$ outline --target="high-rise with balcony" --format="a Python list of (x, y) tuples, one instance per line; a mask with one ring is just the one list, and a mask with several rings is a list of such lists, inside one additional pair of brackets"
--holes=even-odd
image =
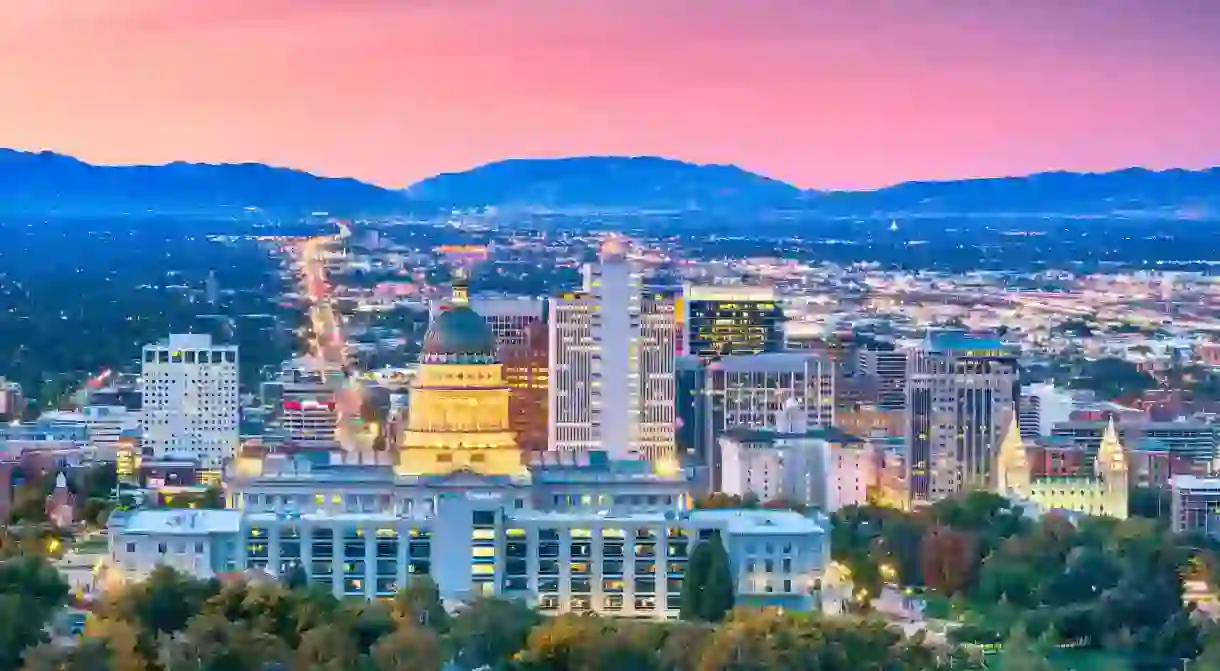
[(215, 343), (209, 335), (173, 334), (167, 340), (143, 347), (141, 372), (143, 448), (151, 450), (156, 459), (171, 455), (195, 458), (204, 469), (218, 469), (234, 453), (239, 441), (238, 347)]
[(917, 505), (935, 502), (967, 489), (995, 489), (995, 465), (1008, 419), (1019, 402), (1019, 367), (1015, 356), (999, 339), (953, 330), (930, 331), (921, 346), (912, 351), (908, 359), (906, 417), (906, 478), (911, 503)]

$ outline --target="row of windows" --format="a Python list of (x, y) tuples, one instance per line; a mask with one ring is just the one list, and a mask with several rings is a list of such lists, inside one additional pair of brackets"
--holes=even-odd
[(232, 349), (220, 350), (167, 350), (145, 349), (144, 354), (144, 363), (177, 363), (200, 364), (219, 364), (223, 363), (234, 364), (237, 359), (237, 351)]

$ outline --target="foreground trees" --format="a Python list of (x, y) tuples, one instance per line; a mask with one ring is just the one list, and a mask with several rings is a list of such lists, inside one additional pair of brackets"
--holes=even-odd
[[(721, 669), (817, 669), (821, 671), (975, 669), (964, 657), (923, 645), (876, 620), (843, 619), (740, 608), (730, 611), (701, 611), (722, 622), (651, 622), (572, 615), (544, 618), (520, 601), (477, 599), (451, 614), (442, 607), (435, 584), (422, 576), (393, 598), (385, 601), (341, 600), (315, 588), (271, 583), (199, 581), (164, 568), (108, 597), (87, 619), (85, 635), (74, 648), (50, 645), (42, 627), (66, 600), (67, 590), (54, 568), (39, 558), (19, 558), (0, 564), (0, 671), (438, 671), (451, 663), (459, 669), (631, 671), (717, 671)], [(706, 554), (706, 575), (717, 575), (724, 568), (714, 554)]]
[[(1195, 540), (1177, 537), (1151, 519), (1082, 518), (1074, 522), (1053, 514), (1034, 521), (1021, 516), (1003, 497), (978, 492), (938, 503), (918, 513), (868, 507), (847, 508), (835, 514), (831, 548), (835, 559), (846, 566), (855, 582), (878, 587), (884, 572), (899, 586), (928, 592), (930, 614), (962, 623), (950, 636), (961, 642), (1001, 643), (1015, 632), (1050, 646), (1060, 644), (1102, 649), (1134, 659), (1172, 660), (1193, 659), (1203, 648), (1203, 633), (1182, 600), (1184, 572), (1205, 572), (1212, 554)], [(1013, 666), (1039, 668), (1027, 658)]]

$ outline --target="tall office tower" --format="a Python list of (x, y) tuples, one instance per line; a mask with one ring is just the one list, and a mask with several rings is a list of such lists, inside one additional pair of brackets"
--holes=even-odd
[(623, 244), (612, 238), (603, 244), (598, 263), (585, 266), (585, 289), (598, 306), (592, 316), (593, 341), (597, 348), (594, 363), (594, 372), (598, 383), (594, 396), (602, 447), (614, 459), (639, 458), (638, 440), (641, 420), (639, 339), (641, 300), (641, 276), (627, 259)]
[(593, 335), (593, 319), (598, 306), (591, 296), (583, 292), (570, 292), (551, 299), (549, 308), (548, 343), (549, 376), (547, 405), (548, 419), (548, 450), (581, 452), (601, 449), (596, 357), (599, 351)]
[(1019, 399), (1019, 370), (1016, 358), (998, 339), (971, 335), (961, 331), (930, 331), (921, 346), (910, 353), (907, 372), (906, 440), (908, 453), (905, 461), (912, 504), (932, 503), (966, 489), (988, 489), (994, 487), (995, 461), (1006, 423)]
[(785, 337), (782, 331), (783, 314), (773, 289), (764, 287), (687, 285), (684, 289), (684, 308), (686, 323), (683, 333), (683, 352), (710, 360), (729, 355), (755, 354), (781, 351)]
[(652, 460), (673, 456), (675, 452), (677, 423), (676, 408), (677, 391), (676, 360), (681, 341), (681, 329), (679, 317), (680, 290), (649, 289), (643, 292), (638, 335), (638, 357), (640, 369), (640, 420), (637, 437), (638, 448), (641, 455)]
[(143, 448), (152, 450), (153, 457), (162, 458), (168, 455), (194, 457), (205, 469), (217, 469), (234, 453), (239, 441), (238, 347), (216, 344), (209, 335), (173, 334), (167, 340), (143, 347), (141, 374)]
[(548, 397), (548, 329), (546, 323), (547, 302), (543, 298), (527, 297), (497, 297), (475, 296), (470, 299), (470, 308), (483, 317), (496, 337), (498, 355), (503, 367), (504, 382), (511, 388), (509, 403), (510, 424), (517, 433), (518, 445), (526, 452), (547, 450)]
[(1024, 439), (1032, 439), (1040, 437), (1041, 415), (1041, 397), (1021, 391), (1020, 408), (1018, 418), (1018, 426), (1020, 437)]
[(782, 352), (753, 355), (727, 356), (707, 365), (702, 396), (705, 407), (700, 415), (705, 421), (696, 461), (710, 469), (712, 486), (718, 489), (720, 467), (719, 438), (726, 430), (737, 427), (768, 429), (797, 424), (806, 429), (832, 426), (834, 419), (835, 376), (833, 364), (823, 356), (802, 352)]
[(676, 358), (676, 445), (678, 453), (683, 459), (697, 464), (703, 462), (702, 457), (707, 451), (704, 447), (707, 405), (704, 401), (704, 393), (706, 389), (707, 363), (697, 356), (681, 355)]
[(876, 406), (885, 410), (900, 410), (905, 407), (907, 354), (906, 350), (898, 349), (892, 342), (882, 341), (873, 341), (862, 345), (858, 353), (857, 375), (866, 378), (876, 393)]
[(650, 459), (669, 454), (672, 447), (675, 420), (671, 402), (675, 395), (673, 359), (678, 337), (669, 333), (670, 324), (676, 323), (677, 303), (670, 294), (649, 294), (646, 308), (639, 275), (627, 259), (622, 245), (613, 239), (603, 246), (598, 263), (586, 266), (584, 291), (552, 298), (550, 313), (550, 357), (548, 442), (550, 449), (576, 451), (595, 449), (607, 452), (611, 459)]

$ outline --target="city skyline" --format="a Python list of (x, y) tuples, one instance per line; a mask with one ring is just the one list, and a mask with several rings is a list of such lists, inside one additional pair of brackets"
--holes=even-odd
[(643, 1), (559, 3), (552, 0), (384, 3), (265, 0), (252, 8), (233, 0), (175, 4), (128, 0), (87, 7), (61, 0), (0, 7), (0, 146), (67, 153), (94, 163), (262, 162), (400, 187), (425, 177), (515, 156), (659, 155), (701, 163), (730, 163), (808, 188), (874, 188), (901, 181), (1015, 175), (1048, 170), (1102, 171), (1133, 166), (1199, 168), (1220, 164), (1220, 129), (1206, 120), (1220, 116), (1220, 47), (1207, 41), (1220, 30), (1220, 18), (1201, 0), (1050, 3), (911, 2), (883, 11), (846, 2), (807, 3), (716, 0), (668, 2), (661, 11)]

